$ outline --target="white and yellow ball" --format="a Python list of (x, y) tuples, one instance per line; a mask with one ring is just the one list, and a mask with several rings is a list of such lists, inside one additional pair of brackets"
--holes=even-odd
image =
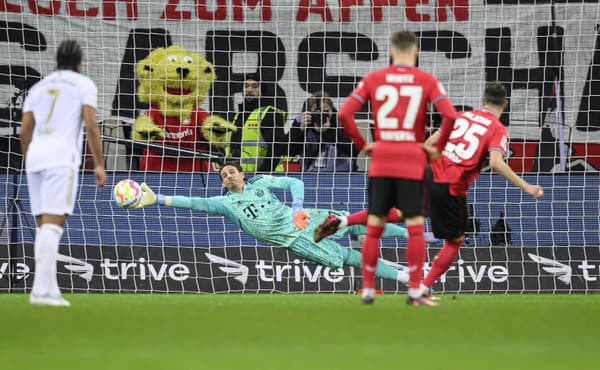
[(113, 198), (115, 202), (119, 207), (128, 209), (136, 206), (140, 201), (142, 197), (143, 193), (141, 186), (135, 181), (130, 179), (125, 179), (116, 184), (113, 189)]

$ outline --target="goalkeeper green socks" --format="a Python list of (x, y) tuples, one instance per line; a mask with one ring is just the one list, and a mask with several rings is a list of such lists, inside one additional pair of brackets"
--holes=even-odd
[(388, 223), (385, 226), (384, 232), (382, 236), (383, 237), (396, 237), (404, 239), (408, 239), (408, 233), (406, 228), (394, 224)]
[[(405, 239), (407, 239), (408, 235), (407, 229), (403, 227), (394, 224), (388, 223), (385, 226), (384, 231), (381, 237), (395, 237)], [(365, 235), (366, 231), (366, 227), (363, 225), (351, 225), (346, 229), (345, 234), (356, 235)]]
[[(378, 259), (375, 273), (376, 277), (385, 279), (398, 281), (404, 284), (408, 284), (408, 274), (402, 270), (398, 270), (391, 266), (384, 263), (382, 259)], [(344, 262), (345, 265), (361, 268), (361, 253), (351, 248), (347, 248), (343, 250), (348, 252), (345, 257)]]

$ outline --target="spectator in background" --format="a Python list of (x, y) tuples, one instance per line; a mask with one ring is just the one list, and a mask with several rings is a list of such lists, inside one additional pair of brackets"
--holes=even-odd
[(289, 135), (285, 133), (284, 127), (287, 113), (274, 107), (266, 86), (258, 74), (249, 74), (245, 80), (243, 90), (243, 99), (233, 120), (238, 130), (232, 134), (230, 146), (227, 155), (232, 159), (240, 162), (244, 172), (271, 172), (275, 171), (282, 172), (283, 168), (281, 161), (282, 157), (288, 155)]
[(310, 172), (349, 172), (356, 171), (357, 167), (356, 158), (358, 151), (337, 121), (337, 112), (329, 95), (322, 90), (314, 93), (308, 98), (302, 113), (296, 117), (290, 132), (292, 141), (301, 147), (300, 152), (303, 158), (303, 170)]

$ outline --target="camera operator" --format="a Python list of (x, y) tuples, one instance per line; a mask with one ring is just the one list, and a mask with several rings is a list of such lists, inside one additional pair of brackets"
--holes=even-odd
[(291, 130), (292, 141), (300, 144), (303, 158), (303, 170), (310, 172), (351, 172), (357, 169), (356, 157), (358, 152), (351, 141), (344, 132), (342, 127), (338, 124), (336, 110), (329, 95), (321, 90), (312, 94), (306, 101), (304, 112), (297, 116), (293, 123)]

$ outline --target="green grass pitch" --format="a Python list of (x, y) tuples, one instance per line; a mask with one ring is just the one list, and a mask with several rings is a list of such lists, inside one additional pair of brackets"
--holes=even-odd
[(360, 306), (358, 295), (305, 295), (161, 295), (74, 294), (65, 296), (72, 302), (72, 307), (36, 307), (28, 305), (26, 294), (1, 294), (0, 299), (0, 318), (2, 332), (0, 342), (0, 369), (50, 370), (55, 369), (306, 369), (462, 369), (594, 369), (600, 364), (600, 295), (468, 295), (444, 295), (441, 307), (409, 307), (404, 303), (405, 295), (378, 295), (375, 306)]

